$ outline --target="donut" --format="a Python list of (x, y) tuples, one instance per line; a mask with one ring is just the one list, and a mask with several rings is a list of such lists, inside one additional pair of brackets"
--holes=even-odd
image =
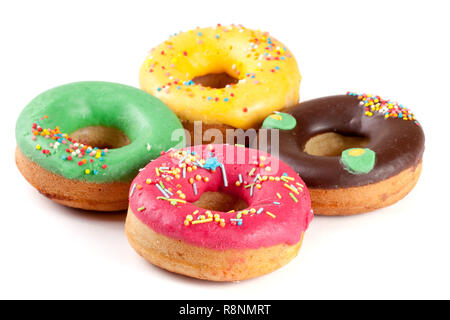
[(50, 89), (33, 99), (22, 111), (16, 123), (16, 136), (17, 144), (15, 156), (18, 168), (28, 182), (40, 192), (54, 201), (67, 206), (89, 210), (104, 211), (126, 210), (128, 206), (128, 191), (132, 180), (141, 168), (151, 160), (159, 156), (161, 152), (175, 146), (184, 146), (184, 136), (179, 135), (177, 139), (172, 137), (172, 133), (178, 129), (184, 131), (177, 117), (161, 101), (141, 90), (121, 84), (102, 82), (77, 82)]
[(302, 176), (309, 189), (314, 213), (321, 215), (348, 215), (366, 212), (390, 205), (405, 197), (418, 181), (421, 172), (424, 147), (424, 132), (412, 112), (402, 105), (375, 95), (357, 94), (349, 92), (347, 94), (320, 98), (301, 103), (286, 113), (272, 114), (263, 121), (262, 130), (279, 130), (279, 143), (270, 141), (268, 149), (276, 154)]
[(131, 185), (129, 206), (125, 227), (128, 240), (137, 253), (153, 264), (169, 271), (196, 278), (215, 281), (231, 281), (248, 279), (268, 273), (286, 264), (296, 256), (301, 245), (304, 233), (313, 217), (308, 190), (300, 177), (284, 163), (264, 152), (239, 146), (213, 144), (172, 150), (149, 164), (138, 175)]
[[(151, 50), (140, 70), (140, 85), (142, 89), (159, 98), (169, 106), (181, 120), (185, 128), (190, 132), (192, 143), (194, 143), (194, 121), (201, 121), (202, 130), (214, 128), (224, 132), (228, 128), (238, 128), (245, 129), (258, 127), (263, 119), (272, 112), (296, 105), (299, 99), (299, 87), (301, 79), (296, 60), (286, 46), (265, 32), (251, 30), (239, 25), (225, 26), (220, 25), (210, 28), (201, 28), (173, 35), (168, 40)], [(197, 141), (202, 142), (202, 137), (196, 136)]]

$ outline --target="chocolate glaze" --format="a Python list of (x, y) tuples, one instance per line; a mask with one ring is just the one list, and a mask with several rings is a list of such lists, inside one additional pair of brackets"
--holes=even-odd
[[(292, 108), (288, 112), (296, 118), (297, 124), (293, 130), (279, 130), (279, 157), (300, 175), (309, 188), (331, 189), (361, 186), (381, 181), (398, 174), (407, 168), (414, 167), (420, 163), (424, 149), (424, 134), (422, 128), (413, 121), (389, 118), (385, 119), (381, 113), (375, 113), (371, 118), (365, 115), (364, 107), (360, 105), (357, 97), (346, 95), (338, 95), (306, 101)], [(335, 132), (343, 135), (368, 137), (370, 141), (366, 147), (376, 152), (376, 160), (374, 168), (368, 174), (353, 174), (347, 171), (340, 162), (340, 156), (312, 156), (303, 151), (306, 143), (311, 137), (327, 132)], [(269, 140), (269, 152), (273, 149)]]

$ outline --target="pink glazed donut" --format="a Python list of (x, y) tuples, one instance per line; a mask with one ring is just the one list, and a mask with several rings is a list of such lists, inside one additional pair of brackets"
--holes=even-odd
[(309, 193), (304, 183), (294, 170), (278, 159), (264, 152), (239, 146), (221, 145), (201, 145), (179, 150), (170, 150), (146, 166), (133, 181), (130, 192), (128, 213), (126, 221), (126, 233), (133, 248), (148, 261), (164, 269), (196, 278), (218, 281), (234, 281), (256, 277), (270, 272), (283, 266), (296, 256), (301, 245), (304, 233), (313, 217)]

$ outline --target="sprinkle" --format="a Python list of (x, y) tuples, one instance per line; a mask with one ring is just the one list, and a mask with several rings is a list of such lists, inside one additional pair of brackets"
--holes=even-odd
[(279, 199), (283, 199), (282, 198), (281, 194), (277, 192), (276, 194)]
[(193, 183), (194, 194), (197, 195), (198, 191), (197, 193), (197, 188), (196, 183)]
[(347, 92), (347, 95), (356, 97), (360, 100), (360, 104), (364, 109), (364, 114), (369, 117), (374, 116), (374, 113), (378, 113), (384, 116), (385, 119), (389, 118), (389, 117), (406, 120), (413, 120), (416, 124), (418, 123), (415, 118), (415, 116), (410, 110), (406, 108), (401, 104), (387, 100), (381, 98), (380, 96), (367, 94), (358, 94), (351, 92)]
[(228, 186), (228, 182), (226, 174), (225, 168), (223, 164), (221, 164), (220, 167), (222, 171), (222, 173), (224, 185), (226, 187)]
[(167, 198), (169, 198), (169, 196), (163, 188), (160, 188), (162, 187), (158, 184), (155, 184), (155, 185), (163, 195)]
[(286, 188), (290, 190), (296, 194), (300, 194), (294, 186), (290, 185), (289, 185), (285, 183), (284, 186)]
[(261, 207), (261, 209), (260, 207), (256, 213), (259, 214), (265, 209)]
[(146, 209), (144, 206), (137, 209), (139, 212), (140, 212)]
[(249, 173), (249, 174), (247, 175), (252, 176), (256, 169), (257, 168), (252, 168), (252, 169)]
[(186, 202), (185, 200), (181, 199), (173, 199), (168, 197), (164, 197), (158, 196), (157, 199), (160, 200), (165, 200), (170, 202), (181, 203), (185, 204)]
[(131, 197), (133, 194), (136, 187), (136, 183), (134, 183), (131, 190), (129, 197)]
[(291, 193), (289, 193), (290, 196), (294, 201), (295, 202), (297, 203), (298, 201), (296, 197)]
[(274, 201), (273, 204), (278, 205), (280, 205), (282, 203)]
[(243, 182), (243, 179), (241, 174), (239, 174), (239, 181), (242, 185)]
[(207, 218), (209, 219), (195, 220), (190, 223), (192, 224), (198, 224), (212, 222), (213, 220), (213, 218)]
[(265, 213), (273, 218), (276, 218), (276, 216), (270, 212), (269, 211), (265, 211), (267, 212)]

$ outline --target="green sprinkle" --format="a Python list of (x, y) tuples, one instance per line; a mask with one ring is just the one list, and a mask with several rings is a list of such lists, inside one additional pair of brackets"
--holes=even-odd
[(290, 130), (294, 129), (296, 126), (296, 120), (292, 115), (285, 113), (277, 112), (273, 114), (268, 116), (264, 121), (262, 125), (262, 128), (267, 129), (271, 129)]
[(295, 197), (293, 193), (289, 193), (290, 197), (297, 203), (298, 201), (296, 197)]
[(375, 156), (376, 158), (375, 152), (367, 148), (351, 148), (343, 151), (341, 155), (341, 162), (346, 170), (354, 174), (366, 174), (372, 170), (375, 164)]
[(139, 212), (140, 212), (146, 209), (145, 208), (144, 206), (137, 209)]

